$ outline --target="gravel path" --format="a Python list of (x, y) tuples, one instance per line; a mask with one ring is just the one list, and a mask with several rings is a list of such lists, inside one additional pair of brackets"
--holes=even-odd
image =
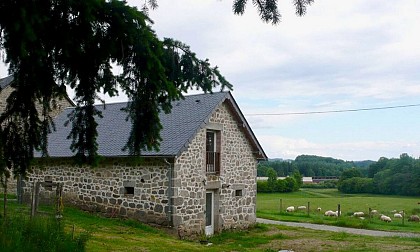
[(383, 231), (371, 230), (351, 228), (325, 225), (307, 223), (287, 222), (283, 221), (279, 221), (257, 218), (257, 222), (260, 223), (269, 224), (282, 225), (294, 227), (301, 227), (310, 229), (337, 232), (344, 232), (353, 234), (362, 235), (381, 237), (390, 237), (394, 236), (401, 237), (416, 237), (420, 238), (420, 234), (418, 233), (399, 232)]

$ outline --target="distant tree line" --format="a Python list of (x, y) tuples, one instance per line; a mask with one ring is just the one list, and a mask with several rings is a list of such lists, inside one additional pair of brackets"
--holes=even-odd
[(389, 159), (382, 157), (376, 162), (369, 165), (366, 176), (359, 169), (353, 168), (347, 170), (343, 172), (338, 183), (338, 188), (341, 192), (348, 193), (372, 193), (394, 195), (420, 196), (420, 159), (413, 158), (406, 154), (401, 154), (399, 158), (395, 159)]
[(269, 168), (268, 170), (267, 168), (267, 175), (268, 179), (265, 181), (257, 181), (257, 192), (267, 193), (280, 192), (280, 193), (298, 191), (299, 189), (302, 185), (302, 177), (298, 171), (295, 171), (292, 175), (292, 176), (287, 177), (284, 179), (278, 179), (277, 173), (276, 172), (273, 168)]
[(271, 160), (258, 163), (257, 176), (264, 177), (268, 177), (267, 171), (271, 168), (281, 177), (291, 176), (294, 172), (298, 171), (301, 175), (306, 177), (321, 176), (341, 176), (342, 172), (348, 169), (355, 167), (364, 175), (366, 176), (370, 164), (374, 163), (374, 161), (346, 161), (329, 157), (323, 157), (311, 155), (302, 155), (293, 160)]

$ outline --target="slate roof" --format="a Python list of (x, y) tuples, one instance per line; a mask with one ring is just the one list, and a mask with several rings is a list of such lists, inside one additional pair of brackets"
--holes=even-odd
[(10, 76), (3, 78), (0, 79), (0, 88), (3, 89), (10, 85), (10, 84), (13, 80), (13, 76), (11, 74)]
[[(2, 78), (0, 78), (0, 91), (9, 86), (12, 82), (14, 80), (13, 75), (9, 75), (9, 76)], [(75, 105), (73, 101), (66, 95), (65, 98), (70, 104), (74, 106)]]
[[(170, 114), (166, 114), (161, 112), (159, 116), (163, 127), (161, 134), (162, 139), (159, 151), (142, 151), (141, 156), (156, 156), (173, 157), (178, 156), (187, 148), (189, 143), (200, 129), (204, 127), (212, 114), (219, 105), (228, 100), (228, 102), (235, 112), (237, 118), (242, 121), (252, 145), (256, 148), (256, 152), (259, 152), (259, 158), (266, 159), (265, 154), (245, 120), (230, 92), (219, 92), (211, 94), (203, 94), (186, 96), (184, 100), (176, 101), (172, 103), (173, 107)], [(97, 108), (102, 111), (103, 118), (97, 118), (98, 128), (98, 154), (104, 156), (112, 157), (128, 155), (128, 151), (121, 151), (128, 139), (131, 128), (130, 122), (126, 120), (127, 113), (120, 109), (126, 107), (127, 103), (114, 103), (105, 105), (97, 105)], [(67, 116), (74, 108), (66, 109), (54, 119), (56, 127), (56, 131), (50, 134), (48, 152), (51, 157), (69, 157), (74, 155), (69, 148), (72, 140), (66, 139), (70, 132), (71, 122), (67, 127), (63, 124), (68, 120)]]

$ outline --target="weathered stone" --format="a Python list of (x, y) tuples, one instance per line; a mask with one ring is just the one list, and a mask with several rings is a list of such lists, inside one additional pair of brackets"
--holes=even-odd
[[(29, 174), (29, 181), (44, 181), (44, 176), (51, 176), (55, 181), (60, 180), (71, 182), (64, 184), (63, 192), (75, 195), (73, 201), (87, 201), (79, 206), (87, 209), (106, 212), (108, 216), (126, 215), (144, 221), (167, 223), (169, 208), (173, 210), (173, 224), (176, 228), (182, 224), (185, 228), (185, 233), (192, 234), (201, 232), (205, 222), (206, 190), (214, 191), (215, 211), (215, 231), (234, 227), (243, 228), (255, 223), (256, 185), (255, 179), (257, 163), (246, 136), (238, 125), (237, 118), (230, 113), (230, 108), (223, 103), (209, 119), (207, 127), (213, 130), (220, 131), (220, 138), (221, 162), (221, 173), (209, 175), (205, 174), (206, 146), (206, 128), (199, 129), (195, 137), (189, 142), (186, 150), (177, 157), (172, 167), (172, 180), (173, 190), (167, 189), (168, 183), (169, 167), (161, 160), (149, 161), (134, 167), (130, 167), (130, 162), (113, 160), (103, 167), (98, 167), (93, 170), (88, 167), (78, 167), (67, 161), (62, 161), (59, 165), (48, 167), (44, 170), (34, 169), (33, 173)], [(124, 187), (134, 187), (134, 195), (124, 195)], [(244, 190), (242, 196), (235, 196), (235, 189)], [(30, 196), (31, 183), (26, 183), (25, 189)], [(168, 195), (171, 195), (173, 206), (169, 206)], [(116, 206), (116, 210), (108, 206)], [(54, 197), (54, 193), (47, 197)], [(222, 184), (227, 186), (222, 189)]]

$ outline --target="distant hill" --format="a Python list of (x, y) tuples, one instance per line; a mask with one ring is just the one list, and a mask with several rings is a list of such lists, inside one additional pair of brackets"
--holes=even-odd
[(351, 161), (354, 163), (355, 167), (363, 168), (368, 167), (372, 164), (377, 162), (376, 161), (368, 160), (364, 160), (362, 161)]
[(298, 170), (302, 176), (312, 177), (313, 176), (340, 176), (343, 171), (354, 167), (359, 168), (362, 174), (367, 174), (368, 167), (376, 161), (367, 160), (361, 161), (345, 161), (340, 159), (336, 159), (331, 157), (326, 157), (311, 155), (300, 155), (294, 160), (284, 160), (280, 158), (270, 159), (267, 161), (260, 163), (258, 169), (258, 176), (264, 176), (267, 169), (271, 167), (277, 172), (278, 176), (286, 176), (291, 175), (294, 171)]

